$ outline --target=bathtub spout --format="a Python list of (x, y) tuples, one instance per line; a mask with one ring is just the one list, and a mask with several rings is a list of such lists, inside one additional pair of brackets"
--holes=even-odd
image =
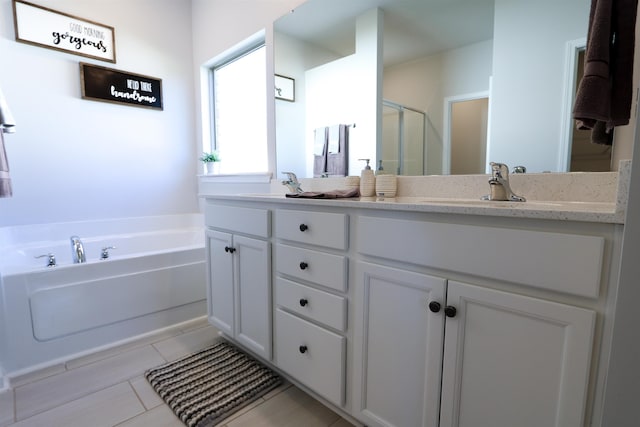
[(78, 236), (71, 236), (70, 240), (72, 249), (72, 258), (74, 263), (83, 263), (87, 261), (85, 256), (83, 244)]

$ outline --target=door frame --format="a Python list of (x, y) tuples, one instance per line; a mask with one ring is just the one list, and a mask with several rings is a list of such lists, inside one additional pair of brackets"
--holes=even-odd
[(562, 172), (570, 172), (573, 131), (574, 127), (573, 110), (573, 105), (575, 101), (575, 91), (577, 80), (576, 72), (578, 65), (578, 61), (579, 53), (586, 48), (586, 38), (580, 38), (566, 42), (565, 47), (565, 65), (563, 81), (562, 115), (560, 134), (557, 171)]

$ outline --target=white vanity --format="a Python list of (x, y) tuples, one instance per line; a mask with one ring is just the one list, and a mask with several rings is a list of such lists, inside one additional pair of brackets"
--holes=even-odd
[(209, 263), (209, 320), (229, 337), (329, 405), (367, 426), (563, 426), (584, 426), (600, 418), (609, 353), (622, 230), (621, 209), (617, 202), (526, 202), (518, 207), (412, 196), (389, 199), (293, 199), (275, 195), (204, 195)]

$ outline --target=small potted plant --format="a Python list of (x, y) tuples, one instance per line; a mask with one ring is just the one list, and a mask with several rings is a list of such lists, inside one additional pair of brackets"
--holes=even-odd
[(209, 174), (216, 173), (217, 171), (220, 159), (217, 150), (210, 152), (203, 152), (203, 153), (199, 160), (203, 162), (205, 166), (205, 173)]

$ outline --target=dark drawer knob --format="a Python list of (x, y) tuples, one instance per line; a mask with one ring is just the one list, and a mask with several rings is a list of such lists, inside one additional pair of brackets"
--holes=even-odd
[(306, 353), (308, 348), (306, 347), (308, 346), (302, 345), (299, 348), (299, 352), (302, 354)]
[(306, 231), (308, 228), (309, 227), (305, 224), (300, 224), (299, 226), (299, 230), (302, 232)]
[(436, 313), (438, 313), (439, 312), (441, 308), (441, 304), (435, 301), (431, 301), (428, 306), (431, 312)]
[(235, 248), (231, 247), (225, 246), (225, 252), (229, 253), (233, 253), (237, 250)]
[(452, 318), (456, 316), (457, 311), (455, 307), (451, 306), (446, 306), (444, 310), (446, 316)]
[(300, 306), (304, 307), (308, 304), (308, 300), (304, 298), (301, 298), (299, 301)]
[(300, 262), (299, 266), (301, 270), (303, 270), (307, 269), (309, 265), (307, 264), (309, 263), (304, 262)]

